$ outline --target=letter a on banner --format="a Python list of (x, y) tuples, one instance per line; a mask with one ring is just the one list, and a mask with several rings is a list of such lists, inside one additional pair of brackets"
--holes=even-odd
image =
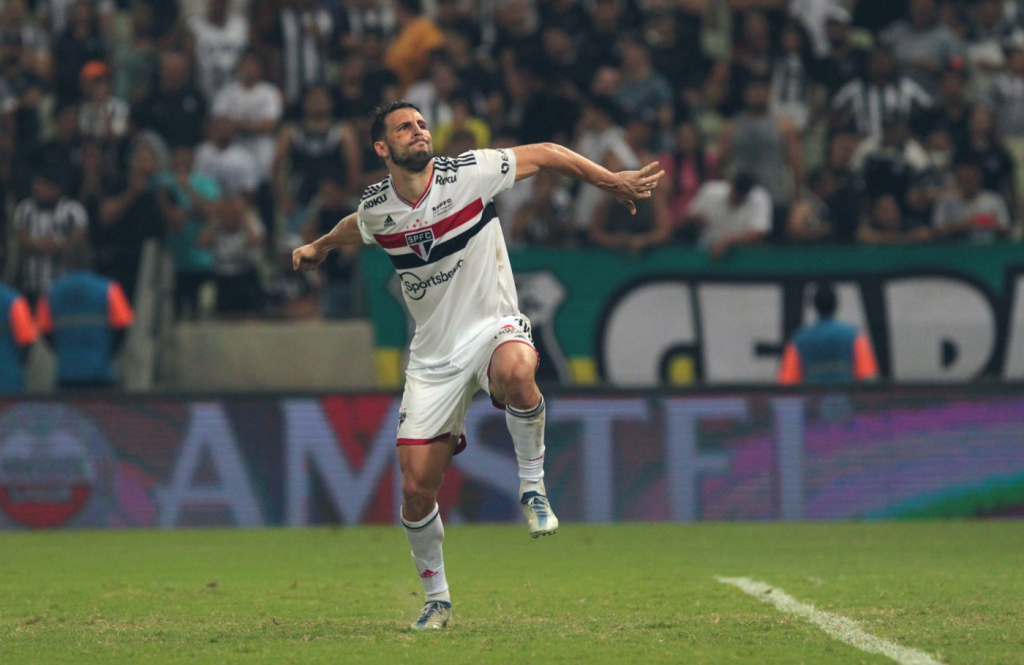
[[(188, 431), (174, 468), (169, 486), (159, 491), (160, 513), (157, 524), (162, 527), (177, 527), (183, 508), (201, 506), (224, 506), (229, 509), (237, 526), (255, 527), (263, 525), (264, 521), (249, 479), (246, 466), (238, 451), (234, 435), (222, 405), (215, 403), (190, 405), (190, 418)], [(197, 471), (208, 457), (219, 481), (217, 484), (192, 484)]]
[(312, 465), (319, 468), (321, 478), (335, 508), (346, 525), (357, 525), (374, 498), (380, 481), (396, 454), (394, 425), (397, 421), (400, 400), (394, 399), (388, 409), (388, 417), (383, 419), (367, 457), (359, 470), (354, 470), (340, 450), (337, 437), (327, 421), (321, 403), (311, 399), (285, 400), (282, 406), (286, 424), (286, 521), (289, 526), (302, 526), (309, 522), (308, 502)]

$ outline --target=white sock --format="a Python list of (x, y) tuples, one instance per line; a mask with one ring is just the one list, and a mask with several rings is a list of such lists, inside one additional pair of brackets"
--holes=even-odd
[(427, 601), (436, 600), (451, 601), (444, 570), (442, 546), (444, 531), (437, 503), (432, 510), (424, 519), (417, 522), (408, 522), (402, 514), (402, 521), (412, 552), (412, 556), (425, 592)]
[(545, 452), (544, 436), (545, 420), (545, 402), (542, 396), (540, 402), (532, 409), (520, 410), (506, 406), (506, 422), (514, 443), (519, 468), (520, 486), (520, 494), (530, 491), (546, 494), (543, 481), (544, 473), (543, 465)]

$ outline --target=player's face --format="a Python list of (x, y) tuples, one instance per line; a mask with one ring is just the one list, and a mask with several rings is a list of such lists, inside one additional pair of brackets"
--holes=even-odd
[(418, 173), (424, 170), (434, 155), (431, 135), (421, 114), (413, 109), (400, 109), (388, 115), (387, 122), (388, 127), (383, 145), (378, 144), (378, 153), (386, 159), (390, 158), (394, 164), (414, 173)]

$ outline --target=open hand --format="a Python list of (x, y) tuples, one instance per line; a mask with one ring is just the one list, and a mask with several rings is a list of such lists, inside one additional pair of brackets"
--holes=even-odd
[(310, 271), (315, 270), (326, 257), (327, 252), (322, 252), (316, 248), (315, 244), (312, 243), (301, 246), (293, 251), (293, 270)]
[(650, 198), (653, 190), (664, 173), (664, 170), (654, 171), (659, 167), (659, 162), (652, 162), (638, 171), (624, 171), (616, 173), (616, 180), (614, 184), (605, 188), (618, 202), (626, 207), (632, 214), (636, 214), (635, 201), (639, 199)]

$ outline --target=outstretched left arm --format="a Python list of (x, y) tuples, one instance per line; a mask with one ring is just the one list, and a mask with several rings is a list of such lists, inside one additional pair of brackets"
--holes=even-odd
[(659, 179), (664, 175), (664, 171), (656, 171), (659, 162), (653, 162), (637, 171), (624, 171), (615, 173), (564, 147), (551, 143), (538, 143), (511, 148), (516, 157), (516, 181), (535, 175), (540, 169), (550, 169), (564, 176), (571, 177), (591, 184), (609, 193), (635, 215), (635, 200), (649, 198)]

